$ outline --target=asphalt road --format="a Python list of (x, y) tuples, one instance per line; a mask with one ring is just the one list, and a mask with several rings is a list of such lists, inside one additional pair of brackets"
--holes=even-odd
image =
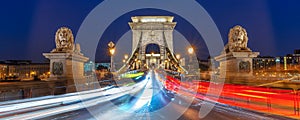
[[(196, 99), (191, 99), (190, 97), (182, 95), (169, 93), (163, 89), (162, 85), (156, 77), (155, 72), (150, 71), (144, 81), (146, 84), (138, 91), (131, 94), (127, 94), (117, 99), (105, 102), (92, 107), (75, 111), (64, 113), (57, 115), (45, 118), (43, 119), (58, 120), (94, 120), (98, 119), (103, 120), (173, 120), (177, 119), (182, 120), (199, 120), (199, 112), (201, 105), (203, 101)], [(283, 120), (288, 118), (260, 113), (250, 111), (236, 108), (224, 105), (216, 105), (209, 114), (201, 120), (251, 120), (255, 119), (259, 120), (263, 119), (266, 120), (270, 119), (271, 120), (277, 119)]]

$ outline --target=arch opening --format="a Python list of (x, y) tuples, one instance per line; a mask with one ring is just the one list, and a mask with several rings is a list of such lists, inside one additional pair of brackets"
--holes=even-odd
[(153, 54), (151, 53), (156, 54), (160, 54), (160, 46), (158, 44), (152, 43), (147, 45), (146, 46), (146, 51), (145, 49), (146, 54)]
[(161, 59), (160, 61), (161, 55), (160, 47), (159, 45), (154, 43), (149, 43), (151, 44), (147, 44), (145, 48), (146, 61), (146, 65), (147, 63), (148, 67), (153, 68), (157, 67), (160, 63), (161, 65)]

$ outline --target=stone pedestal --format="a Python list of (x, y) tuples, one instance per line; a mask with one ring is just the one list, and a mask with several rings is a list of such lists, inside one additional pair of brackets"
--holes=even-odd
[(72, 92), (76, 92), (75, 79), (76, 81), (76, 85), (80, 85), (85, 83), (84, 74), (84, 62), (87, 62), (88, 60), (89, 59), (81, 54), (70, 52), (62, 52), (60, 53), (43, 53), (43, 54), (46, 58), (50, 59), (50, 79), (49, 77), (48, 81), (60, 81), (65, 84), (67, 88), (66, 91), (68, 93)]
[(228, 52), (230, 53), (225, 53), (220, 55), (220, 56), (215, 57), (216, 61), (220, 62), (220, 74), (219, 78), (222, 79), (231, 80), (240, 79), (238, 80), (248, 79), (252, 77), (253, 75), (253, 63), (252, 65), (253, 58), (258, 56), (259, 54), (259, 52)]

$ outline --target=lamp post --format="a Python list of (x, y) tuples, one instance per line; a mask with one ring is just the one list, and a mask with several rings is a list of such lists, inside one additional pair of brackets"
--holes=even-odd
[(128, 54), (124, 54), (124, 59), (122, 60), (123, 62), (123, 64), (125, 64), (128, 58)]
[(192, 54), (194, 53), (194, 49), (191, 47), (188, 48), (189, 58), (190, 56), (189, 61), (192, 62)]
[(127, 55), (129, 54), (125, 54), (124, 57), (125, 60), (127, 60), (129, 56)]
[(111, 43), (110, 41), (108, 45), (111, 58), (110, 69), (111, 72), (113, 72), (113, 56), (115, 52), (115, 45), (111, 40)]
[(193, 55), (194, 51), (193, 47), (189, 47), (188, 49), (189, 57), (189, 63), (188, 67), (189, 65), (189, 70), (191, 71), (192, 57), (192, 53)]
[(181, 56), (179, 55), (181, 54), (177, 54), (176, 57), (178, 60), (179, 60)]

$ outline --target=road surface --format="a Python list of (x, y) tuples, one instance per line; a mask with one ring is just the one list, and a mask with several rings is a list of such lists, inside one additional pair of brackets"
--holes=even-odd
[[(142, 82), (145, 82), (144, 86), (141, 87), (142, 89), (136, 92), (129, 94), (124, 95), (116, 99), (101, 103), (91, 107), (70, 112), (68, 112), (57, 115), (44, 118), (44, 119), (57, 120), (94, 120), (98, 119), (105, 120), (109, 119), (112, 120), (170, 120), (174, 119), (185, 120), (199, 120), (199, 110), (203, 101), (196, 99), (190, 99), (190, 97), (185, 96), (177, 94), (174, 95), (164, 90), (161, 83), (157, 78), (158, 74), (151, 70), (146, 77)], [(206, 120), (239, 120), (268, 119), (272, 120), (277, 119), (289, 119), (284, 117), (264, 114), (241, 109), (238, 109), (224, 105), (216, 105), (214, 109), (206, 116), (201, 119)]]

